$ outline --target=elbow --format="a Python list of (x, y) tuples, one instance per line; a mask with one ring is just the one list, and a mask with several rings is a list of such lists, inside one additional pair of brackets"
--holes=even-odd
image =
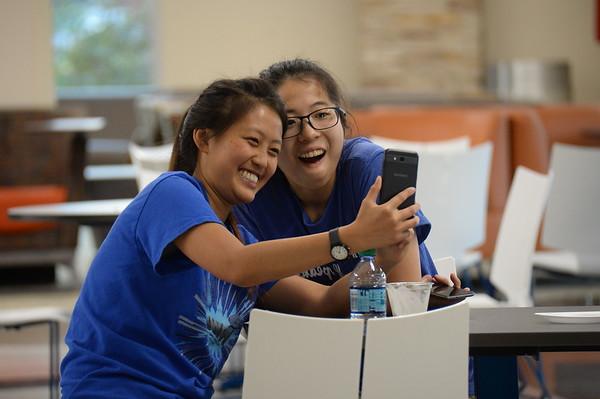
[(252, 287), (257, 285), (261, 283), (256, 276), (249, 272), (243, 268), (237, 267), (232, 267), (227, 275), (222, 277), (222, 279), (230, 283), (239, 287), (246, 288)]
[(258, 279), (253, 278), (250, 276), (246, 276), (242, 275), (242, 276), (237, 277), (233, 283), (235, 285), (244, 288), (249, 288), (257, 285), (261, 283), (256, 280)]

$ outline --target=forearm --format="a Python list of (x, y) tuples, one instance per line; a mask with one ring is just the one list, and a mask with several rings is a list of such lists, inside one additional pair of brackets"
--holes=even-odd
[(385, 249), (379, 249), (377, 253), (376, 261), (386, 272), (387, 282), (412, 281), (421, 281), (421, 272), (418, 242), (415, 238), (399, 251), (395, 253), (387, 253), (392, 251)]
[(350, 312), (350, 301), (349, 280), (350, 274), (346, 274), (346, 275), (327, 288), (319, 303), (314, 304), (314, 308), (313, 310), (314, 314), (323, 317), (348, 317)]
[[(232, 236), (221, 224), (207, 223), (194, 228), (174, 241), (180, 250), (193, 261), (221, 279), (240, 286), (253, 286), (272, 280), (276, 280), (297, 274), (314, 266), (331, 262), (330, 245), (328, 233), (322, 233), (300, 237), (260, 242), (248, 245), (244, 245)], [(360, 234), (355, 234), (352, 225), (340, 227), (340, 238), (354, 250), (364, 250), (370, 243), (362, 243)]]
[(341, 279), (331, 286), (326, 286), (304, 278), (299, 276), (292, 276), (279, 281), (259, 299), (258, 307), (274, 311), (307, 316), (322, 317), (348, 317), (349, 313), (349, 295), (348, 276)]
[(297, 274), (317, 265), (324, 264), (332, 261), (329, 240), (327, 232), (314, 235), (260, 242), (242, 247), (237, 257), (237, 267), (243, 275), (242, 279), (246, 286), (256, 285), (271, 280), (277, 280)]

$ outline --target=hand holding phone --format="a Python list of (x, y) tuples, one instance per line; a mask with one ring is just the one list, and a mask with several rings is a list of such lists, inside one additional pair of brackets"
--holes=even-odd
[[(414, 152), (408, 152), (389, 149), (385, 149), (382, 171), (382, 186), (380, 194), (380, 203), (384, 203), (388, 201), (397, 194), (410, 187), (416, 188), (418, 165), (418, 154)], [(415, 203), (415, 195), (413, 194), (398, 207), (398, 209), (403, 209)]]
[(469, 297), (474, 295), (472, 291), (465, 289), (450, 286), (442, 285), (434, 285), (432, 288), (431, 295), (439, 297), (446, 299), (457, 299)]

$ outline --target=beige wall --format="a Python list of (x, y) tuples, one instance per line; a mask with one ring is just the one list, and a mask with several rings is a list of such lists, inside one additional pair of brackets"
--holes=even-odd
[(367, 88), (390, 89), (407, 93), (427, 94), (431, 96), (447, 95), (452, 96), (460, 95), (471, 96), (481, 94), (481, 0), (359, 0), (361, 58), (364, 74), (362, 81)]
[(484, 0), (484, 21), (483, 27), (484, 37), (484, 57), (487, 62), (519, 58), (560, 59), (567, 59), (570, 63), (574, 100), (578, 102), (600, 102), (600, 44), (595, 37), (595, 0)]
[(7, 110), (20, 108), (35, 109), (48, 109), (53, 107), (55, 103), (55, 90), (52, 63), (51, 35), (52, 31), (52, 17), (50, 5), (50, 0), (5, 0), (0, 2), (0, 52), (2, 61), (0, 63), (0, 110)]
[[(359, 20), (359, 0), (307, 0), (300, 2), (293, 0), (214, 1), (180, 0), (156, 0), (158, 57), (157, 68), (157, 84), (166, 89), (197, 88), (219, 77), (236, 77), (255, 74), (273, 61), (299, 56), (313, 58), (335, 73), (346, 89), (357, 89), (365, 79), (361, 59)], [(516, 58), (567, 58), (571, 65), (575, 100), (579, 102), (600, 101), (600, 43), (595, 39), (594, 28), (595, 0), (483, 0), (482, 47), (485, 62)], [(51, 46), (52, 17), (49, 0), (0, 0), (0, 109), (24, 108), (51, 108), (55, 102)]]
[(170, 89), (202, 86), (215, 79), (225, 77), (237, 77), (256, 74), (263, 68), (278, 60), (300, 56), (318, 60), (338, 77), (346, 88), (355, 88), (360, 82), (360, 66), (358, 61), (357, 0), (281, 0), (277, 1), (267, 0), (239, 1), (230, 0), (210, 1), (186, 0), (158, 0), (157, 18), (158, 24), (157, 37), (160, 63), (157, 71), (159, 86)]

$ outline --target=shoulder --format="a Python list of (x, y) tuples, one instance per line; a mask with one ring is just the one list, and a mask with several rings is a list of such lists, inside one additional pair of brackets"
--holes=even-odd
[(344, 145), (338, 166), (338, 177), (342, 179), (349, 178), (356, 182), (361, 180), (361, 175), (370, 184), (381, 172), (384, 149), (373, 143), (368, 139), (364, 137), (358, 137), (345, 140)]
[(172, 172), (167, 172), (163, 173), (141, 191), (140, 196), (144, 196), (145, 195), (151, 197), (161, 196), (174, 197), (183, 193), (187, 193), (191, 195), (200, 195), (206, 199), (206, 192), (203, 186), (195, 177), (191, 176), (185, 172), (179, 171)]
[(143, 191), (155, 191), (159, 187), (162, 189), (166, 188), (173, 189), (194, 189), (204, 191), (202, 186), (197, 179), (182, 171), (171, 171), (163, 173), (146, 187)]
[(206, 191), (200, 182), (194, 177), (180, 171), (173, 172), (165, 172), (145, 187), (136, 197), (134, 201), (139, 204), (144, 213), (149, 209), (154, 212), (154, 215), (161, 214), (160, 212), (192, 212), (191, 210), (206, 209), (212, 211), (208, 199)]
[(360, 160), (369, 161), (376, 157), (383, 155), (383, 148), (372, 142), (367, 137), (357, 137), (355, 138), (345, 140), (340, 161), (345, 161)]

